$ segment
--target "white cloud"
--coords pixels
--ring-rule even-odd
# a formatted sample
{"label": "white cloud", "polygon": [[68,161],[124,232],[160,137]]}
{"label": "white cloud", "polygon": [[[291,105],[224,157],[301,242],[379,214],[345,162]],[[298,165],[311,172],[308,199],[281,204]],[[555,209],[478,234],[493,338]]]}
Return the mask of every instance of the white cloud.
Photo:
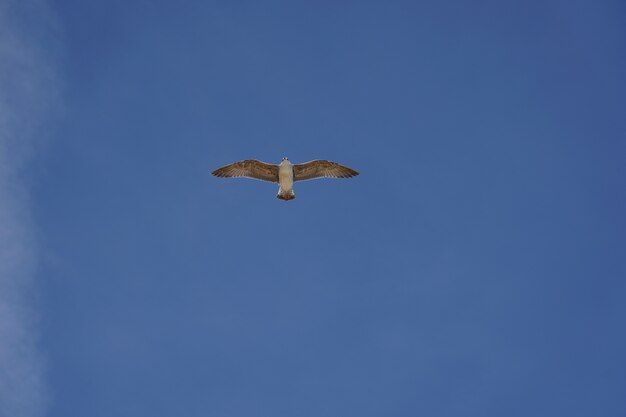
{"label": "white cloud", "polygon": [[31,217],[27,178],[28,162],[35,149],[42,144],[40,131],[52,105],[56,102],[55,85],[49,51],[43,44],[50,42],[43,37],[52,33],[51,15],[42,1],[20,0],[0,0],[0,417],[34,417],[44,415],[46,410],[46,391],[44,381],[43,355],[38,351],[37,292],[35,277],[38,260],[35,228]]}

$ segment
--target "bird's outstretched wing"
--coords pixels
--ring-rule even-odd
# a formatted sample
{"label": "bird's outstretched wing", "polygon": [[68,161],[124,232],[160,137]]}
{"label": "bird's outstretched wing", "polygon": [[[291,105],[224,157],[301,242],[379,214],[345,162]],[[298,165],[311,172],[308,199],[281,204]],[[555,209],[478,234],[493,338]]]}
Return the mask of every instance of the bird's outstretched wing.
{"label": "bird's outstretched wing", "polygon": [[358,172],[352,169],[334,162],[323,160],[315,160],[301,164],[296,164],[293,166],[294,172],[294,181],[300,181],[318,178],[349,178],[360,174]]}
{"label": "bird's outstretched wing", "polygon": [[219,168],[212,172],[212,174],[218,177],[245,177],[272,182],[278,182],[278,166],[276,165],[269,164],[256,160],[245,160],[237,162]]}

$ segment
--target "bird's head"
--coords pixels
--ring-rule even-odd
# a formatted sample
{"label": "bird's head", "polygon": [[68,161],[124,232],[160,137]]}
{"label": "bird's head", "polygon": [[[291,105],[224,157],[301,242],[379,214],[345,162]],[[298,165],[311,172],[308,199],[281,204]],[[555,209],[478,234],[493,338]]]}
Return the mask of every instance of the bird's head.
{"label": "bird's head", "polygon": [[288,157],[284,157],[283,156],[282,161],[288,161]]}

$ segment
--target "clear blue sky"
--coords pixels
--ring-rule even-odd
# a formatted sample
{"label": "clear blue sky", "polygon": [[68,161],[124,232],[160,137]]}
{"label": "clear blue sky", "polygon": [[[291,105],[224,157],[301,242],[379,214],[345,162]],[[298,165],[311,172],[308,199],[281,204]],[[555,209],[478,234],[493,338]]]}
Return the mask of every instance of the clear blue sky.
{"label": "clear blue sky", "polygon": [[[370,2],[222,1],[109,1],[49,0],[45,14],[19,9],[21,34],[40,31],[42,19],[52,19],[49,30],[35,37],[56,75],[55,115],[45,123],[45,141],[21,167],[20,185],[29,197],[22,199],[38,248],[33,276],[36,356],[41,359],[40,414],[50,417],[463,416],[626,416],[626,52],[626,7],[623,1],[392,1]],[[249,157],[277,164],[284,155],[296,163],[319,158],[341,162],[362,172],[356,179],[299,182],[294,202],[276,200],[276,185],[250,180],[223,180],[210,176],[211,169]]]}

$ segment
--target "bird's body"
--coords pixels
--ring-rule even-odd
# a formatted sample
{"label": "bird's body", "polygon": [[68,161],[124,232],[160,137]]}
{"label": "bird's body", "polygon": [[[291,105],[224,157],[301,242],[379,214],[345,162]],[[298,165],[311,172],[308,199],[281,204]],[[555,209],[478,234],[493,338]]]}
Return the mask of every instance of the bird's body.
{"label": "bird's body", "polygon": [[278,173],[279,190],[276,198],[287,200],[295,199],[295,194],[293,190],[294,177],[294,173],[293,166],[288,159],[283,159],[279,166]]}
{"label": "bird's body", "polygon": [[269,164],[256,160],[245,160],[233,163],[220,168],[212,172],[213,175],[220,177],[244,177],[279,183],[279,189],[277,198],[284,200],[291,200],[295,198],[295,194],[293,190],[293,185],[296,181],[300,181],[318,178],[349,178],[360,174],[352,169],[334,162],[323,160],[316,160],[301,164],[292,164],[287,158],[283,158],[282,162],[278,165]]}

